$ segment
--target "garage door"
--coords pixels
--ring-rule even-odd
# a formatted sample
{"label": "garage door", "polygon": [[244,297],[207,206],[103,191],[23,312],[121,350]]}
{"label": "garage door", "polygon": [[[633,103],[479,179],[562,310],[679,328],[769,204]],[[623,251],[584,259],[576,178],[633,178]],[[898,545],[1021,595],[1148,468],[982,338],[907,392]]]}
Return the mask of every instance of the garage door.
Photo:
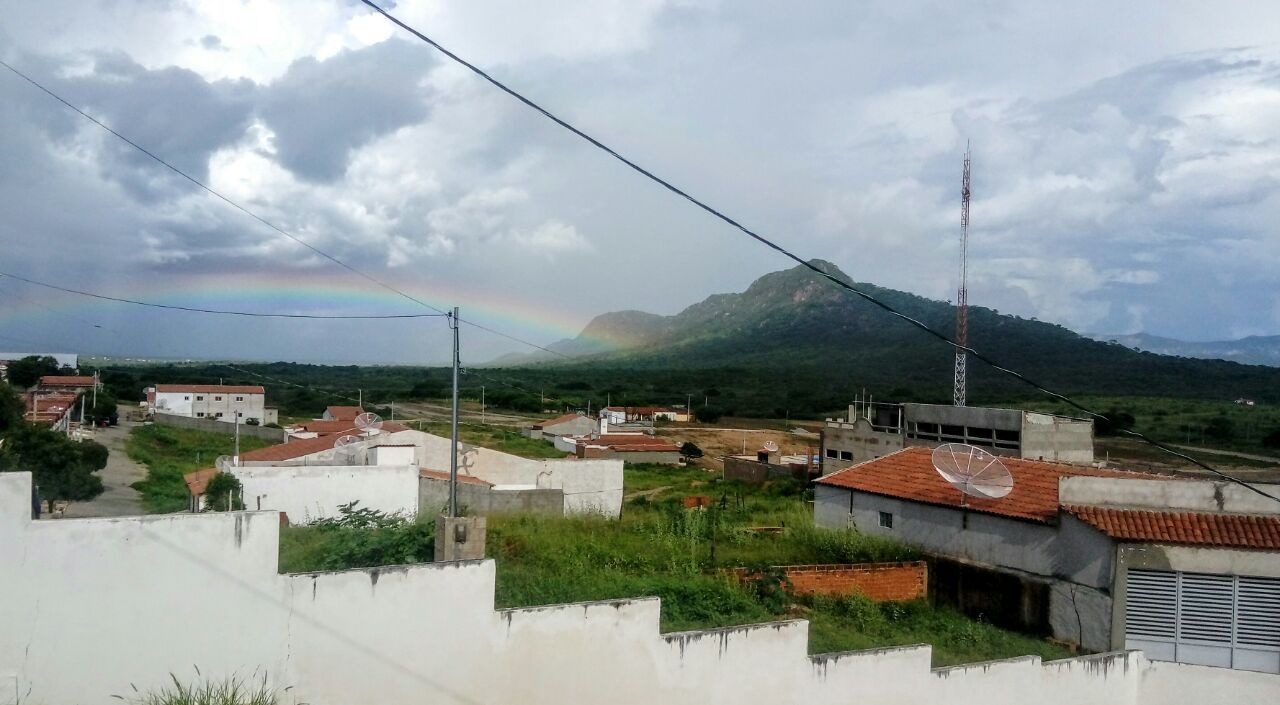
{"label": "garage door", "polygon": [[1127,576],[1125,618],[1125,648],[1143,650],[1151,659],[1280,673],[1280,579],[1274,578],[1147,570],[1129,570]]}

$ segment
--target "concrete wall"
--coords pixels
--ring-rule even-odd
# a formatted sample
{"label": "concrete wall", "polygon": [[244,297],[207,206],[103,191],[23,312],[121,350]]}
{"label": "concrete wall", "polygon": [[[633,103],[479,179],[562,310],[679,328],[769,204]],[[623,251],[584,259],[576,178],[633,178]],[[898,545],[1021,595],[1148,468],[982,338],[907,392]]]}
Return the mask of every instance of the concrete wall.
{"label": "concrete wall", "polygon": [[627,463],[637,464],[641,463],[654,464],[677,465],[682,462],[682,457],[678,451],[664,452],[615,452],[607,451],[601,455],[601,459],[612,459]]}
{"label": "concrete wall", "polygon": [[[466,515],[485,516],[492,514],[517,512],[562,515],[564,511],[564,492],[558,489],[495,490],[486,486],[467,483],[458,483],[458,503]],[[435,515],[447,508],[449,497],[449,481],[424,477],[419,479],[419,511],[426,515]]]}
{"label": "concrete wall", "polygon": [[[598,513],[612,517],[620,516],[623,491],[623,462],[613,459],[584,460],[578,459],[533,460],[467,444],[460,444],[459,473],[479,478],[496,485],[529,485],[541,489],[558,489],[564,493],[564,512],[569,513]],[[450,466],[450,439],[417,431],[404,431],[388,435],[388,443],[410,443],[416,446],[416,461],[421,467],[433,470],[448,471]]]}
{"label": "concrete wall", "polygon": [[1278,676],[1149,662],[1137,652],[1046,663],[1035,657],[930,670],[930,648],[923,646],[807,656],[807,622],[798,621],[659,635],[659,602],[653,598],[494,611],[495,566],[491,560],[280,576],[276,564],[279,525],[275,513],[227,513],[33,522],[28,517],[30,474],[4,472],[0,477],[0,686],[0,702],[110,704],[132,694],[131,683],[143,691],[167,684],[170,672],[189,677],[195,664],[208,677],[265,672],[285,704],[338,705],[373,702],[383,705],[560,705],[571,702],[635,705],[832,705],[871,701],[880,705],[943,703],[950,705],[1138,705],[1148,703],[1202,705],[1229,697],[1245,702],[1269,702],[1280,687]]}
{"label": "concrete wall", "polygon": [[[1194,480],[1148,480],[1131,478],[1077,477],[1063,477],[1059,483],[1059,496],[1061,504],[1078,504],[1112,506],[1149,507],[1163,510],[1180,509],[1209,512],[1221,512],[1255,514],[1280,514],[1280,504],[1236,484],[1224,481]],[[1253,484],[1274,497],[1280,497],[1280,485]]]}
{"label": "concrete wall", "polygon": [[[159,425],[234,435],[235,431],[235,424],[214,419],[190,417],[158,412],[152,415],[153,422]],[[287,438],[287,433],[282,429],[253,426],[242,423],[240,429],[241,437],[255,437],[275,443],[284,443]]]}
{"label": "concrete wall", "polygon": [[253,510],[284,511],[292,523],[305,524],[320,518],[337,516],[339,506],[358,500],[358,508],[367,508],[389,513],[416,516],[418,508],[418,468],[412,465],[390,466],[365,466],[318,465],[314,466],[244,466],[228,468],[242,483],[245,508]]}
{"label": "concrete wall", "polygon": [[[826,424],[821,431],[821,450],[822,474],[826,475],[854,464],[870,460],[887,455],[903,447],[904,436],[896,431],[877,430],[866,418],[856,418],[853,422],[841,421],[833,421]],[[838,455],[834,458],[828,457],[828,450],[834,450]]]}
{"label": "concrete wall", "polygon": [[261,394],[242,393],[182,392],[157,392],[155,398],[155,409],[159,412],[196,418],[216,418],[219,413],[223,414],[223,423],[230,423],[234,421],[236,411],[240,413],[242,419],[255,418],[261,423],[275,422],[276,418],[268,418],[268,411],[265,406],[265,396]]}
{"label": "concrete wall", "polygon": [[1056,461],[1080,464],[1091,464],[1094,459],[1094,444],[1093,425],[1091,421],[1074,419],[1031,412],[1023,412],[1021,443],[1021,457],[1025,459]]}
{"label": "concrete wall", "polygon": [[541,429],[530,429],[529,438],[545,438],[572,435],[586,435],[597,431],[598,425],[596,419],[584,415],[580,415],[573,420],[546,426]]}

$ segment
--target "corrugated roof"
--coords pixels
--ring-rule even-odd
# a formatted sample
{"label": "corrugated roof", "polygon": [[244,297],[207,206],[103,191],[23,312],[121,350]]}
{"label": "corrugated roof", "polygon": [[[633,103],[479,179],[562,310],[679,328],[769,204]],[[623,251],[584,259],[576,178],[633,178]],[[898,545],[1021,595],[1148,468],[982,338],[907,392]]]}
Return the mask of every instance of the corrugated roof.
{"label": "corrugated roof", "polygon": [[1251,515],[1199,512],[1185,512],[1140,508],[1126,508],[1074,505],[1063,505],[1064,510],[1107,535],[1118,540],[1278,550],[1280,546],[1280,515]]}
{"label": "corrugated roof", "polygon": [[1059,509],[1058,494],[1059,478],[1066,476],[1085,476],[1150,479],[1165,479],[1160,476],[1131,472],[1108,470],[1058,463],[1001,457],[1002,461],[1014,478],[1014,489],[1003,499],[987,499],[963,495],[941,477],[933,467],[931,448],[911,447],[845,469],[818,479],[816,483],[948,507],[961,507],[962,497],[967,510],[1035,521],[1047,522],[1056,517]]}

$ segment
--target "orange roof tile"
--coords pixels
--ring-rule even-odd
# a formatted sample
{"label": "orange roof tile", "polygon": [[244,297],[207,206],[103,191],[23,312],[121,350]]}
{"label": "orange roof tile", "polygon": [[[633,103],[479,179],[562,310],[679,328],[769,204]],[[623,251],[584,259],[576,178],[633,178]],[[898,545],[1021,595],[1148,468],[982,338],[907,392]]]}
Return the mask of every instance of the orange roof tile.
{"label": "orange roof tile", "polygon": [[205,494],[208,484],[220,471],[215,468],[206,468],[188,473],[184,475],[184,480],[191,496],[199,496]]}
{"label": "orange roof tile", "polygon": [[353,420],[364,411],[358,406],[330,406],[326,408],[326,413],[336,420]]}
{"label": "orange roof tile", "polygon": [[1073,505],[1064,505],[1063,509],[1107,535],[1118,540],[1280,550],[1280,515],[1251,515],[1164,510],[1140,508],[1125,508]]}
{"label": "orange roof tile", "polygon": [[546,427],[568,422],[573,421],[579,418],[588,418],[580,414],[573,413],[571,414],[567,414],[551,419],[539,422],[533,425],[533,428],[537,429],[541,429]]}
{"label": "orange roof tile", "polygon": [[[343,433],[339,432],[321,435],[315,438],[303,439],[294,439],[287,442],[248,452],[241,454],[241,460],[261,462],[290,460],[325,451],[332,448],[337,437]],[[408,430],[406,426],[393,422],[385,422],[383,428],[384,432],[391,433]],[[348,428],[342,430],[353,435],[359,435],[359,430],[352,427],[347,423]]]}
{"label": "orange roof tile", "polygon": [[[420,477],[439,480],[450,481],[450,473],[425,469],[419,470]],[[492,488],[493,484],[474,476],[458,474],[458,483],[481,485]]]}
{"label": "orange roof tile", "polygon": [[[911,447],[859,464],[820,478],[817,483],[948,507],[961,507],[962,494],[942,478],[933,467],[931,448]],[[1153,479],[1165,479],[1160,476],[1125,471],[1107,470],[1059,463],[1002,457],[1002,461],[1014,478],[1014,489],[1003,499],[964,497],[967,510],[1047,523],[1056,517],[1059,509],[1058,496],[1059,478],[1066,476],[1084,476]]]}
{"label": "orange roof tile", "polygon": [[47,386],[92,387],[97,382],[93,376],[75,376],[47,375],[40,378],[40,386]]}
{"label": "orange roof tile", "polygon": [[158,384],[154,387],[158,393],[199,393],[222,394],[265,394],[264,387],[252,385],[220,385],[198,384]]}

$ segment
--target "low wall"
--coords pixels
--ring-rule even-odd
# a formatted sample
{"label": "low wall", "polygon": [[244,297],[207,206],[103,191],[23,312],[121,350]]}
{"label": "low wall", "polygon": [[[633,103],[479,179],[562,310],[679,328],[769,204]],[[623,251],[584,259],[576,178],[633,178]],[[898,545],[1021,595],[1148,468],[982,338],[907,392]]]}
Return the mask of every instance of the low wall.
{"label": "low wall", "polygon": [[[532,513],[562,515],[564,511],[564,494],[562,490],[549,489],[495,490],[486,486],[459,482],[458,487],[458,504],[466,515],[485,516],[502,513]],[[438,514],[449,505],[449,480],[424,477],[419,479],[419,493],[418,506],[421,513],[431,516]]]}
{"label": "low wall", "polygon": [[[924,599],[927,595],[928,569],[924,561],[900,563],[811,565],[778,566],[790,583],[794,593],[807,595],[812,594],[836,596],[859,594],[878,602]],[[741,579],[750,574],[749,570],[740,568],[731,571]]]}
{"label": "low wall", "polygon": [[418,468],[414,466],[336,466],[314,465],[310,466],[243,466],[227,468],[241,481],[245,508],[252,510],[284,511],[292,523],[305,524],[320,518],[337,516],[339,506],[358,500],[358,507],[415,517],[418,509]]}
{"label": "low wall", "polygon": [[[151,416],[151,420],[158,425],[234,435],[235,431],[235,424],[207,418],[194,418],[157,412]],[[241,423],[240,428],[240,435],[247,437],[255,437],[275,443],[284,443],[287,438],[287,433],[282,429],[248,425]]]}
{"label": "low wall", "polygon": [[802,480],[808,480],[808,470],[803,466],[796,468],[753,460],[728,456],[724,460],[724,479],[755,483],[762,483],[770,479],[792,477]]}
{"label": "low wall", "polygon": [[171,673],[190,679],[195,665],[208,678],[264,673],[284,704],[473,705],[560,705],[571,702],[629,705],[817,705],[946,703],[950,705],[1148,705],[1203,705],[1210,702],[1271,702],[1280,690],[1280,676],[1147,661],[1138,651],[1045,663],[1034,657],[932,670],[928,645],[808,656],[808,623],[792,621],[659,635],[660,602],[654,597],[494,611],[495,564],[487,560],[294,575],[277,573],[279,522],[275,512],[235,512],[32,522],[29,516],[30,473],[0,474],[0,702],[110,704],[134,693],[168,685]]}

